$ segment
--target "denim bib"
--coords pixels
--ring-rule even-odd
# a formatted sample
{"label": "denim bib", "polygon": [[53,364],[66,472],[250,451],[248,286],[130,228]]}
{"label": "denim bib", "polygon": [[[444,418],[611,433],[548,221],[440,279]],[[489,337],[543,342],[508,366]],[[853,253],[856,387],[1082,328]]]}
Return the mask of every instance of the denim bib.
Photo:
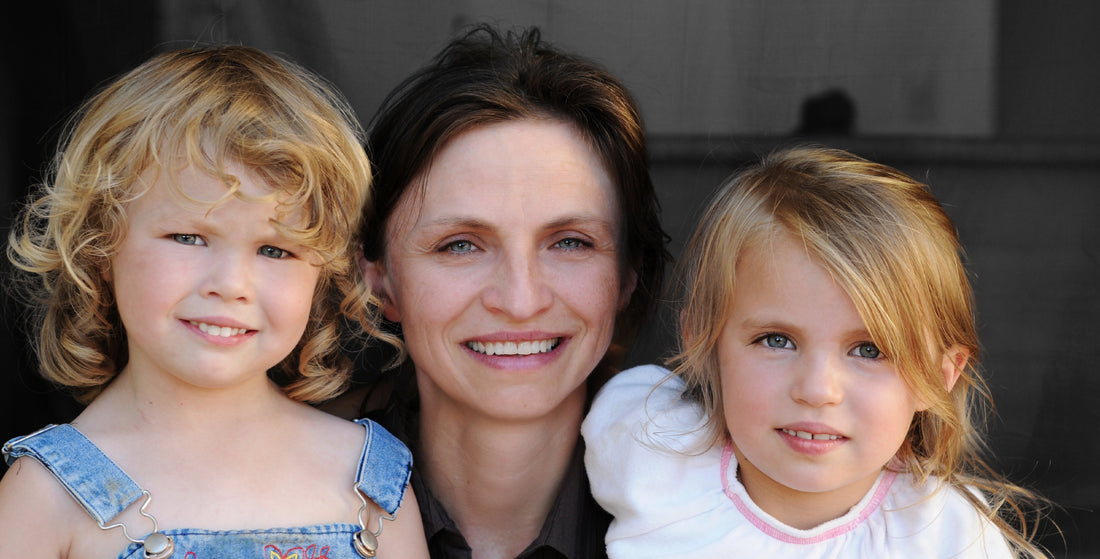
{"label": "denim bib", "polygon": [[[275,529],[220,531],[181,528],[158,531],[154,521],[154,532],[142,538],[127,532],[125,536],[133,542],[119,555],[120,559],[154,558],[203,559],[359,559],[372,556],[368,550],[377,531],[362,525],[362,518],[360,524],[342,523]],[[143,498],[147,504],[149,495],[97,447],[73,426],[65,424],[49,426],[30,435],[13,439],[3,446],[3,458],[9,465],[21,456],[30,456],[46,467],[101,528],[111,528],[110,521],[131,505]],[[400,506],[411,474],[412,457],[407,447],[382,427],[370,420],[355,421],[366,428],[365,442],[359,461],[355,483],[360,492],[392,516]]]}

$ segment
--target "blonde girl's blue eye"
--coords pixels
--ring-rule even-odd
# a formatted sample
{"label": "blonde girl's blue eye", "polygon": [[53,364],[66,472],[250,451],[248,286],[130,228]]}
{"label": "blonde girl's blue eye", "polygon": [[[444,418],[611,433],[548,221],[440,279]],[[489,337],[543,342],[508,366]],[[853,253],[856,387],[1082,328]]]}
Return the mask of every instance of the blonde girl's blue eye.
{"label": "blonde girl's blue eye", "polygon": [[856,352],[859,357],[870,359],[879,359],[882,355],[881,351],[873,343],[862,343],[856,348]]}
{"label": "blonde girl's blue eye", "polygon": [[202,239],[198,235],[192,234],[172,234],[171,237],[176,242],[187,245],[203,245]]}
{"label": "blonde girl's blue eye", "polygon": [[264,245],[257,251],[261,255],[269,258],[278,259],[285,258],[291,255],[288,251],[269,245]]}
{"label": "blonde girl's blue eye", "polygon": [[767,347],[779,349],[786,348],[792,346],[789,338],[781,334],[767,334],[761,339]]}

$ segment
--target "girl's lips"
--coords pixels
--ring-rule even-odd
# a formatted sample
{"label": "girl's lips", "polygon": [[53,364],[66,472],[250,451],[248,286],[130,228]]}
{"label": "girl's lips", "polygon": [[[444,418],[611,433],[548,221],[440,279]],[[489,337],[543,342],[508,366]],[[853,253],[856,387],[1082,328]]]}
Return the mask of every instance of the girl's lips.
{"label": "girl's lips", "polygon": [[775,430],[784,442],[794,451],[806,455],[823,455],[846,443],[849,439],[842,435],[831,433],[826,429],[814,429],[813,431],[793,428],[779,428]]}
{"label": "girl's lips", "polygon": [[230,320],[221,321],[194,319],[185,319],[180,322],[204,338],[208,342],[218,346],[234,346],[249,339],[255,334],[256,330],[245,328],[238,324],[224,324]]}
{"label": "girl's lips", "polygon": [[249,329],[229,326],[221,326],[200,321],[189,320],[188,322],[197,328],[202,332],[213,336],[228,337],[244,334],[249,331]]}
{"label": "girl's lips", "polygon": [[814,433],[806,431],[783,428],[779,429],[788,435],[807,440],[836,440],[844,437],[840,435],[825,433]]}

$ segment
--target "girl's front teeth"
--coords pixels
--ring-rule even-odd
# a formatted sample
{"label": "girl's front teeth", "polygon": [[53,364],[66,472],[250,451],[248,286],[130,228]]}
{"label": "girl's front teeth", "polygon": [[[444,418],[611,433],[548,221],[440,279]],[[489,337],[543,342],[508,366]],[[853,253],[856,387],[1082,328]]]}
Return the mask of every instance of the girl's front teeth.
{"label": "girl's front teeth", "polygon": [[782,429],[783,432],[789,435],[797,437],[801,439],[810,440],[835,440],[841,437],[840,436],[831,434],[816,434],[803,431],[798,431],[787,429]]}
{"label": "girl's front teeth", "polygon": [[205,323],[193,321],[188,321],[193,325],[197,327],[201,331],[210,335],[225,337],[230,337],[236,335],[244,334],[248,330],[243,328],[237,328],[222,326],[212,325]]}

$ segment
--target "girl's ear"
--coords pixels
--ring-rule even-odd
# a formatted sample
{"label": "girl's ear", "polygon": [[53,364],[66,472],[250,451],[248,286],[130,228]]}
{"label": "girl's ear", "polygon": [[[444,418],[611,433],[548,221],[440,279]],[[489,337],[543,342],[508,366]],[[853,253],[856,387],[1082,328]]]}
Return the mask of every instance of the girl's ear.
{"label": "girl's ear", "polygon": [[394,302],[392,294],[392,282],[384,267],[382,262],[367,261],[360,250],[357,258],[360,270],[365,282],[369,285],[373,294],[380,300],[383,316],[391,322],[400,322],[400,313]]}
{"label": "girl's ear", "polygon": [[[959,377],[965,369],[968,363],[970,356],[970,350],[960,344],[956,344],[949,347],[943,354],[941,361],[941,373],[943,377],[945,388],[947,392],[951,391]],[[921,398],[917,407],[917,411],[922,411],[927,409],[931,406]]]}
{"label": "girl's ear", "polygon": [[961,374],[965,369],[968,363],[970,356],[970,350],[959,344],[954,344],[945,351],[942,359],[941,368],[947,391],[950,392]]}

